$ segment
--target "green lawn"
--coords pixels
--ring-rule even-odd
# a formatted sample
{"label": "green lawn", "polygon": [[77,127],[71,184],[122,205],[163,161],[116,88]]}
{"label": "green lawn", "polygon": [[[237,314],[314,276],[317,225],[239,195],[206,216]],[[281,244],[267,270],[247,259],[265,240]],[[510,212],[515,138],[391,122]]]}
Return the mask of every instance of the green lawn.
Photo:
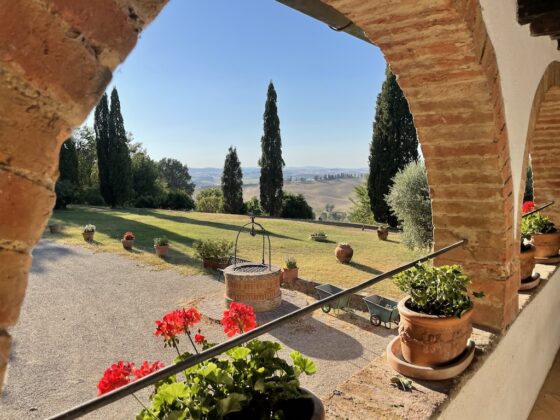
{"label": "green lawn", "polygon": [[[186,275],[198,273],[202,270],[200,261],[196,259],[192,246],[195,241],[210,238],[224,238],[234,241],[239,227],[248,221],[248,216],[142,209],[126,209],[112,210],[100,207],[72,206],[68,209],[55,211],[50,221],[63,224],[62,234],[51,234],[46,230],[44,238],[91,248],[99,251],[116,253],[139,259],[157,269],[174,269]],[[257,218],[270,233],[272,248],[272,264],[282,266],[285,256],[292,256],[297,259],[300,277],[321,282],[325,281],[345,288],[421,256],[401,245],[399,234],[391,233],[387,242],[379,241],[375,232],[351,228],[320,225],[297,221]],[[239,256],[255,261],[261,260],[262,240],[259,235],[255,238],[246,233],[239,237]],[[349,242],[354,250],[354,258],[349,265],[339,264],[334,255],[335,242]],[[171,246],[168,259],[162,260],[153,254],[153,238],[163,235],[169,238]],[[391,281],[387,280],[374,287],[369,291],[396,298],[402,296]],[[133,231],[136,236],[135,249],[126,252],[119,241],[125,231]],[[82,227],[89,223],[96,225],[95,244],[86,244],[81,235]],[[324,243],[311,241],[308,236],[318,229],[328,234],[330,242]]]}

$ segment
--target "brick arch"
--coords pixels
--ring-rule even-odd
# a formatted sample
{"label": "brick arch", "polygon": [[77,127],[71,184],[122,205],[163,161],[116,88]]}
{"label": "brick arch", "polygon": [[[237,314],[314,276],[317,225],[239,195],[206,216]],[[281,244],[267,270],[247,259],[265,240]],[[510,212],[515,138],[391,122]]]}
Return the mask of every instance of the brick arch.
{"label": "brick arch", "polygon": [[370,40],[382,50],[408,99],[427,166],[432,201],[435,247],[440,248],[460,238],[468,238],[469,246],[437,259],[438,264],[461,263],[473,280],[473,289],[485,291],[487,296],[476,304],[475,322],[500,330],[511,323],[518,310],[517,290],[519,282],[518,257],[514,244],[512,180],[499,74],[494,50],[485,28],[478,1],[464,0],[394,1],[324,0],[342,13],[363,30]]}
{"label": "brick arch", "polygon": [[550,216],[556,223],[560,225],[560,168],[558,164],[560,157],[560,62],[556,61],[550,64],[545,71],[535,94],[530,117],[524,161],[527,162],[527,153],[530,153],[533,172],[533,183],[535,199],[539,205],[554,200],[556,204],[546,209],[544,213]]}

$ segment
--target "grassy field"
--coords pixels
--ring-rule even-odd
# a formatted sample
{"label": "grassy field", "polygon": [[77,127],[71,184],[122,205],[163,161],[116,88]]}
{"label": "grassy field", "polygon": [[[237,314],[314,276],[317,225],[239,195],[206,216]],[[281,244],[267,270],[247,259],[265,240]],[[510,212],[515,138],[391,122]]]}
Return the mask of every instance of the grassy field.
{"label": "grassy field", "polygon": [[[51,234],[46,230],[44,238],[58,241],[67,244],[89,247],[101,252],[113,252],[140,260],[156,269],[174,269],[186,275],[198,273],[202,270],[200,261],[196,259],[192,245],[197,240],[212,238],[224,238],[234,241],[239,227],[248,221],[247,216],[141,209],[114,210],[98,207],[73,206],[66,210],[55,211],[50,221],[63,224],[62,234]],[[327,282],[346,288],[420,256],[400,244],[398,234],[390,234],[389,241],[383,242],[378,240],[375,232],[353,228],[333,227],[295,221],[272,219],[259,219],[271,235],[273,264],[282,266],[285,256],[292,256],[297,259],[300,277],[321,282]],[[248,234],[241,234],[239,242],[239,256],[255,261],[261,260],[262,239],[252,237]],[[354,257],[350,265],[339,264],[334,255],[335,242],[349,242],[354,249]],[[156,257],[153,252],[153,237],[167,235],[171,244],[169,256],[166,260]],[[385,281],[370,290],[386,296],[398,297],[402,295],[390,281]],[[136,236],[135,248],[131,251],[123,250],[120,240],[125,231],[133,231]],[[95,243],[91,244],[84,242],[81,234],[83,226],[89,223],[96,225]],[[308,236],[319,229],[327,233],[330,241],[325,243],[311,241]],[[106,270],[110,276],[110,266]]]}

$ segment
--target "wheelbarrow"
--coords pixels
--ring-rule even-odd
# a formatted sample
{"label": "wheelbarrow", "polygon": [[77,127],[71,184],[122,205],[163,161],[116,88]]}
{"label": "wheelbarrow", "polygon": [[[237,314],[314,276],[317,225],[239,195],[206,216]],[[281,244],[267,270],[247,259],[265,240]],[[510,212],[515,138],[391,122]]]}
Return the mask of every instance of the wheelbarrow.
{"label": "wheelbarrow", "polygon": [[392,323],[398,324],[400,320],[400,316],[397,307],[397,302],[391,300],[377,295],[373,295],[362,298],[367,306],[370,316],[370,322],[375,326],[379,326],[382,322],[387,329],[391,328]]}
{"label": "wheelbarrow", "polygon": [[[315,287],[318,293],[319,299],[320,300],[327,298],[331,296],[344,290],[333,285],[329,284],[323,284]],[[344,296],[331,303],[326,304],[321,307],[324,313],[329,313],[331,309],[339,309],[344,310],[348,312],[347,308],[350,297],[348,294],[348,296]]]}

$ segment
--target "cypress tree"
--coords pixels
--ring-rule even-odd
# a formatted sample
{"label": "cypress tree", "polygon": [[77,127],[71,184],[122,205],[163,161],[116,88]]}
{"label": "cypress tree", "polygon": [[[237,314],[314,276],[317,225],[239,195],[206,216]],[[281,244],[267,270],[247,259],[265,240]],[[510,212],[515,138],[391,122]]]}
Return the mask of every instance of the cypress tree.
{"label": "cypress tree", "polygon": [[225,160],[223,172],[221,180],[221,185],[223,196],[223,211],[226,213],[241,214],[243,210],[243,186],[241,165],[237,153],[236,148],[229,147],[228,153]]}
{"label": "cypress tree", "polygon": [[123,118],[121,112],[119,96],[116,88],[113,88],[111,95],[111,101],[108,122],[109,152],[110,169],[109,174],[109,179],[112,192],[112,202],[106,201],[112,207],[124,205],[131,197],[132,189],[132,178],[131,161]]}
{"label": "cypress tree", "polygon": [[418,139],[407,101],[388,65],[386,71],[386,79],[383,84],[381,91],[377,98],[376,113],[373,128],[372,142],[370,148],[369,164],[370,172],[368,179],[368,192],[374,217],[377,222],[389,224],[396,227],[397,219],[391,212],[386,200],[387,195],[393,182],[393,177],[408,163],[418,159]]}
{"label": "cypress tree", "polygon": [[78,157],[75,143],[73,139],[69,138],[62,145],[59,156],[59,178],[55,186],[56,198],[55,208],[64,208],[76,198],[76,194],[79,186],[79,178]]}
{"label": "cypress tree", "polygon": [[262,154],[258,164],[261,168],[260,181],[260,201],[262,209],[270,215],[275,216],[279,215],[282,209],[283,183],[283,173],[282,169],[285,164],[282,158],[280,128],[280,122],[278,116],[276,103],[277,99],[277,95],[272,82],[268,86],[267,98],[263,117],[264,123],[263,125],[264,131],[261,141]]}
{"label": "cypress tree", "polygon": [[111,165],[109,155],[109,136],[108,132],[109,122],[109,111],[107,94],[105,93],[96,107],[94,117],[94,127],[96,142],[97,157],[99,181],[100,192],[106,203],[110,204],[114,202],[110,181],[110,169]]}

